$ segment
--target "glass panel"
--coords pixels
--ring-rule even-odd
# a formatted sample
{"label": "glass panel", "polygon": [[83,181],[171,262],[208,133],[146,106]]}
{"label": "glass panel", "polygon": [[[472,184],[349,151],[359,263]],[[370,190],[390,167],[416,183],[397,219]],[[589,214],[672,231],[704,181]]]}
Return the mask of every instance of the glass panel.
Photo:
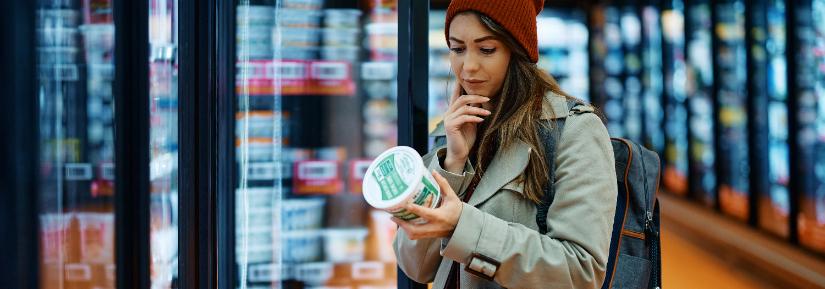
{"label": "glass panel", "polygon": [[[588,56],[589,32],[586,25],[586,13],[581,10],[560,9],[546,8],[537,18],[539,57],[538,66],[548,72],[557,80],[563,91],[571,95],[584,100],[590,100],[589,81],[589,61]],[[448,98],[455,84],[455,77],[450,67],[449,52],[444,33],[444,21],[446,17],[446,11],[442,9],[431,9],[429,17],[429,71],[429,130],[432,131],[441,120],[448,104]]]}
{"label": "glass panel", "polygon": [[237,7],[236,144],[235,153],[238,165],[236,199],[236,258],[240,288],[306,288],[316,286],[335,286],[339,288],[396,288],[396,267],[392,241],[396,228],[386,213],[370,209],[361,195],[362,178],[371,159],[397,143],[396,107],[397,17],[397,1],[353,1],[286,0],[282,1],[240,1]]}
{"label": "glass panel", "polygon": [[719,171],[719,185],[718,190],[720,207],[722,211],[741,220],[747,220],[749,215],[749,194],[750,190],[749,175],[748,142],[747,69],[747,58],[745,42],[745,12],[744,1],[715,1],[715,38],[718,42],[716,50],[716,77],[719,81],[716,86],[716,104],[718,108],[718,141],[717,164]]}
{"label": "glass panel", "polygon": [[799,124],[799,137],[796,141],[801,151],[800,155],[801,159],[800,164],[803,168],[802,195],[798,223],[800,243],[808,247],[821,252],[825,252],[825,220],[825,0],[813,0],[802,3],[796,7],[797,26],[800,31],[796,35],[800,50],[797,55],[796,60],[799,69],[797,83],[799,90],[797,95],[798,101],[798,115],[794,116]]}
{"label": "glass panel", "polygon": [[762,111],[767,111],[767,138],[768,142],[767,147],[768,166],[767,170],[768,188],[758,197],[759,208],[758,206],[759,225],[783,237],[788,237],[789,233],[790,195],[789,187],[790,174],[788,136],[789,121],[788,116],[787,91],[786,36],[786,13],[784,1],[774,0],[769,0],[766,5],[764,30],[766,36],[765,43],[765,60],[767,92],[767,107]]}
{"label": "glass panel", "polygon": [[710,4],[706,1],[690,1],[687,8],[686,43],[687,54],[686,83],[685,90],[687,98],[686,104],[689,115],[689,179],[691,194],[709,206],[714,206],[716,202],[716,175],[714,166],[716,158],[714,144],[714,105],[712,94],[714,76],[713,65],[712,26]]}
{"label": "glass panel", "polygon": [[40,0],[37,12],[38,90],[40,117],[40,190],[39,194],[40,238],[40,288],[114,288],[115,275],[114,262],[114,138],[113,131],[114,111],[112,85],[114,74],[113,60],[114,36],[111,0],[72,1]]}
{"label": "glass panel", "polygon": [[150,225],[151,283],[153,289],[171,288],[173,280],[177,277],[178,231],[178,178],[177,174],[178,162],[178,91],[177,87],[178,67],[177,47],[178,42],[177,19],[178,8],[176,0],[150,0],[149,5],[149,31],[150,53],[149,63],[150,71],[149,79],[150,115],[150,181],[151,185],[150,200]]}
{"label": "glass panel", "polygon": [[644,145],[662,155],[664,148],[664,144],[663,119],[664,115],[662,103],[663,91],[663,75],[662,34],[660,18],[659,7],[655,6],[644,6],[642,12],[644,39],[642,56],[643,60],[643,72],[642,76],[643,92],[643,100],[642,104],[644,116]]}
{"label": "glass panel", "polygon": [[666,4],[661,16],[663,37],[663,51],[664,95],[665,149],[662,155],[664,163],[663,184],[667,191],[683,196],[688,193],[688,143],[685,80],[686,68],[685,45],[685,32],[684,5],[681,0],[674,0]]}

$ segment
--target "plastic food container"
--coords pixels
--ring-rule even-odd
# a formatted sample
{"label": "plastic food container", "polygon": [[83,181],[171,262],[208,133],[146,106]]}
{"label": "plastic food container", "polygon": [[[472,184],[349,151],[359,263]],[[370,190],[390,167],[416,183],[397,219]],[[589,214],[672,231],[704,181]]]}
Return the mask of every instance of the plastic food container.
{"label": "plastic food container", "polygon": [[334,264],[326,262],[321,262],[317,263],[312,263],[302,264],[296,267],[295,277],[299,280],[304,282],[310,285],[322,285],[326,283],[331,279],[334,273]]}
{"label": "plastic food container", "polygon": [[295,48],[293,47],[281,47],[275,49],[275,58],[283,60],[313,60],[318,58],[318,54],[319,48],[315,47]]}
{"label": "plastic food container", "polygon": [[92,64],[108,64],[113,63],[114,47],[114,26],[111,24],[91,24],[80,26],[80,30],[83,36],[86,60],[87,63]]}
{"label": "plastic food container", "polygon": [[37,27],[74,27],[78,26],[79,22],[79,15],[78,11],[70,9],[42,9],[37,11],[38,22],[39,26]]}
{"label": "plastic food container", "polygon": [[236,211],[236,226],[239,228],[243,228],[248,216],[248,227],[251,229],[271,229],[274,220],[272,207],[264,208],[266,207],[261,207],[251,208],[246,211],[243,203],[238,203]]}
{"label": "plastic food container", "polygon": [[247,262],[252,263],[257,263],[272,262],[274,258],[274,251],[272,245],[258,246],[252,246],[250,242],[249,248],[248,246],[244,252],[243,245],[238,242],[242,241],[238,238],[236,248],[236,255],[239,262],[244,260],[245,255]]}
{"label": "plastic food container", "polygon": [[241,136],[246,128],[248,136],[254,138],[258,137],[263,138],[270,138],[274,136],[276,117],[276,113],[269,111],[250,111],[247,118],[247,114],[243,112],[237,112],[236,117],[237,122],[236,129],[236,136]]}
{"label": "plastic food container", "polygon": [[368,229],[359,228],[357,229],[328,229],[324,231],[324,248],[326,260],[332,262],[359,262],[364,260],[365,254],[365,240],[368,234]]}
{"label": "plastic food container", "polygon": [[[247,155],[248,161],[253,162],[269,162],[273,161],[274,152],[275,148],[271,138],[249,138],[247,145],[248,150]],[[241,139],[236,139],[236,156],[239,161],[243,159],[243,143]]]}
{"label": "plastic food container", "polygon": [[77,63],[77,59],[78,49],[73,47],[45,47],[43,48],[38,48],[40,58],[39,60],[40,64],[45,64],[49,65],[54,64],[66,64]]}
{"label": "plastic food container", "polygon": [[282,0],[281,3],[284,8],[295,9],[299,9],[316,10],[321,8],[324,0]]}
{"label": "plastic food container", "polygon": [[239,43],[237,47],[237,54],[240,59],[248,58],[253,60],[258,59],[269,59],[272,57],[273,49],[271,45],[271,40],[269,42],[254,44]]}
{"label": "plastic food container", "polygon": [[272,12],[273,11],[272,7],[268,6],[248,6],[240,5],[237,7],[236,16],[238,26],[248,25],[253,26],[251,25],[271,26],[274,22],[273,23],[274,16]]}
{"label": "plastic food container", "polygon": [[114,64],[91,64],[87,66],[88,68],[89,79],[93,79],[105,81],[114,81]]}
{"label": "plastic food container", "polygon": [[56,27],[54,28],[45,28],[37,29],[37,33],[39,40],[39,46],[65,46],[72,47],[77,46],[77,36],[78,30],[74,28]]}
{"label": "plastic food container", "polygon": [[328,28],[359,28],[359,20],[362,13],[359,9],[325,9],[324,12],[324,26]]}
{"label": "plastic food container", "polygon": [[359,30],[350,28],[327,28],[323,30],[323,46],[359,46]]}
{"label": "plastic food container", "polygon": [[246,26],[248,27],[239,28],[236,35],[236,39],[238,44],[254,46],[267,45],[272,45],[272,30],[270,26]]}
{"label": "plastic food container", "polygon": [[395,23],[371,23],[366,26],[366,30],[368,35],[370,48],[379,49],[397,49],[398,45],[398,25]]}
{"label": "plastic food container", "polygon": [[397,218],[418,223],[426,222],[418,216],[405,210],[404,207],[410,203],[414,203],[426,207],[435,208],[439,206],[441,201],[441,193],[436,182],[424,164],[420,155],[413,148],[400,146],[389,149],[377,157],[369,167],[363,181],[363,195],[367,202],[373,207],[389,212]]}
{"label": "plastic food container", "polygon": [[315,28],[276,28],[271,30],[272,36],[272,44],[274,48],[280,45],[287,47],[305,48],[308,47],[317,47],[320,41],[320,30]]}
{"label": "plastic food container", "polygon": [[321,231],[317,230],[291,231],[283,232],[283,246],[281,251],[282,255],[282,260],[285,262],[293,262],[297,263],[304,262],[315,262],[321,260],[322,254],[322,240]]}
{"label": "plastic food container", "polygon": [[360,49],[356,46],[352,46],[348,47],[323,47],[321,50],[321,58],[324,60],[345,61],[354,63],[358,61]]}
{"label": "plastic food container", "polygon": [[282,226],[282,230],[300,230],[317,229],[321,227],[323,218],[325,199],[319,198],[315,199],[296,199],[284,200],[282,204],[282,209],[281,216],[283,221]]}
{"label": "plastic food container", "polygon": [[285,9],[276,9],[275,12],[276,25],[282,28],[319,28],[322,14],[319,10],[299,9]]}

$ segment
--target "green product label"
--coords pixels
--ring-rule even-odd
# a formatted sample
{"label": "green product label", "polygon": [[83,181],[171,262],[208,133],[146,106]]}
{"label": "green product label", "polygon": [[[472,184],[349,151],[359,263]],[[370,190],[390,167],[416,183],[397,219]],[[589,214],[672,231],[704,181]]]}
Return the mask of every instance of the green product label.
{"label": "green product label", "polygon": [[432,208],[432,202],[436,201],[436,196],[438,196],[439,192],[433,184],[425,177],[423,177],[421,182],[425,185],[420,193],[414,201],[417,204],[425,207]]}
{"label": "green product label", "polygon": [[377,182],[381,190],[383,200],[390,200],[395,198],[402,194],[408,187],[401,177],[398,170],[396,169],[395,158],[395,154],[391,154],[382,160],[373,172],[373,176]]}

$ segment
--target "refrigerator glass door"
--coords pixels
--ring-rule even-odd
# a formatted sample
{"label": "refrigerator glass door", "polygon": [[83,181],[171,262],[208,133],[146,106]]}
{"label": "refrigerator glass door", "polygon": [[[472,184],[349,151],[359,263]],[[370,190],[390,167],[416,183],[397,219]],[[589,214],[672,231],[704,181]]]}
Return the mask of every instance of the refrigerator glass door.
{"label": "refrigerator glass door", "polygon": [[114,110],[112,84],[114,79],[114,28],[112,16],[112,1],[73,1],[39,0],[36,15],[37,50],[38,56],[37,77],[40,123],[39,132],[40,137],[39,204],[40,288],[115,288],[114,193]]}
{"label": "refrigerator glass door", "polygon": [[797,29],[804,31],[797,36],[800,51],[796,58],[799,77],[797,81],[799,102],[797,105],[798,113],[795,117],[799,125],[797,145],[804,160],[799,162],[804,169],[801,178],[801,194],[798,219],[799,240],[801,244],[820,252],[825,252],[825,0],[812,0],[801,3],[796,7]]}
{"label": "refrigerator glass door", "polygon": [[663,185],[668,191],[681,196],[688,195],[688,131],[685,83],[686,67],[685,42],[685,26],[684,5],[681,0],[674,0],[665,5],[661,15],[663,42],[664,104],[664,125],[665,139],[663,159],[664,160]]}
{"label": "refrigerator glass door", "polygon": [[715,1],[714,38],[717,43],[715,51],[716,57],[715,67],[717,83],[715,89],[718,129],[717,164],[719,173],[718,199],[721,210],[725,213],[743,221],[747,221],[749,217],[749,196],[750,192],[749,173],[749,162],[747,96],[747,61],[745,39],[745,5],[743,1]]}
{"label": "refrigerator glass door", "polygon": [[685,76],[687,80],[685,88],[687,98],[686,105],[688,110],[689,154],[689,189],[692,195],[708,206],[713,206],[716,202],[716,186],[717,180],[715,171],[716,159],[714,144],[714,104],[712,95],[714,77],[713,64],[711,6],[707,1],[691,2],[687,8],[686,45],[687,55]]}
{"label": "refrigerator glass door", "polygon": [[396,228],[388,213],[370,208],[362,196],[362,180],[372,159],[397,143],[397,85],[398,1],[356,1],[284,0],[280,1],[239,1],[236,10],[236,131],[235,256],[239,288],[394,288],[396,284],[396,266],[392,243]]}
{"label": "refrigerator glass door", "polygon": [[149,0],[149,32],[150,54],[149,62],[150,152],[150,259],[151,265],[150,276],[153,289],[171,288],[173,281],[177,276],[178,246],[178,95],[178,31],[177,26],[178,0]]}

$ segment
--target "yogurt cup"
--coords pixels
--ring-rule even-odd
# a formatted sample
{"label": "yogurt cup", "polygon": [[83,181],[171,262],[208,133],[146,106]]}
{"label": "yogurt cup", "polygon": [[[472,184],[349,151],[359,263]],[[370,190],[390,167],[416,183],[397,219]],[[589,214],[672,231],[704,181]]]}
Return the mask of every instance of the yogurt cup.
{"label": "yogurt cup", "polygon": [[400,219],[417,223],[425,223],[425,220],[405,209],[408,204],[413,203],[422,206],[433,208],[439,207],[441,200],[441,192],[435,180],[427,169],[417,151],[409,147],[399,146],[388,150],[378,156],[369,167],[363,181],[363,193],[367,203],[374,207],[388,212]]}

